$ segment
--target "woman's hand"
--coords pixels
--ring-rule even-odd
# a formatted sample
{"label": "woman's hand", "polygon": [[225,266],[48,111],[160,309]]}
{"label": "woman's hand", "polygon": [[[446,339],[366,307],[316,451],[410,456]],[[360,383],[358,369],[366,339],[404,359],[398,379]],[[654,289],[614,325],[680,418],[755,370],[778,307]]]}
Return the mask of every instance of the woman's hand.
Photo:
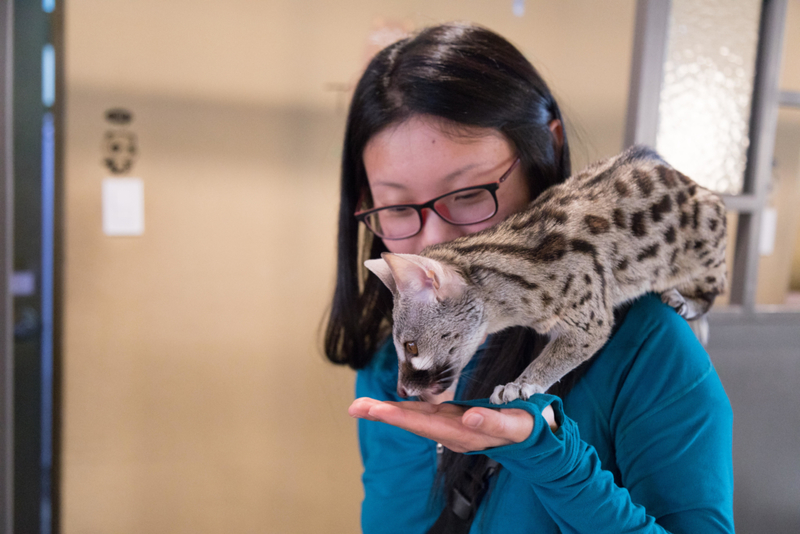
{"label": "woman's hand", "polygon": [[[365,397],[354,400],[348,411],[351,416],[390,424],[435,441],[455,452],[477,451],[524,441],[533,430],[534,418],[527,412],[520,409],[493,409],[474,407],[469,409],[452,404],[431,404],[426,402],[408,401],[400,402],[380,401]],[[551,429],[555,431],[557,427],[552,407],[548,405],[542,412]]]}

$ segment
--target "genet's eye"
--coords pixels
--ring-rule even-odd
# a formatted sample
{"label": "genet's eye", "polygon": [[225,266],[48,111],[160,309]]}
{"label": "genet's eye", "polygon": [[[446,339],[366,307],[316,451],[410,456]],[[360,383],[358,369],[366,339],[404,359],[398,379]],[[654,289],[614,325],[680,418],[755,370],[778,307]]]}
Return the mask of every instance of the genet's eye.
{"label": "genet's eye", "polygon": [[412,341],[409,341],[404,343],[404,347],[407,352],[413,355],[418,355],[418,349],[416,343]]}

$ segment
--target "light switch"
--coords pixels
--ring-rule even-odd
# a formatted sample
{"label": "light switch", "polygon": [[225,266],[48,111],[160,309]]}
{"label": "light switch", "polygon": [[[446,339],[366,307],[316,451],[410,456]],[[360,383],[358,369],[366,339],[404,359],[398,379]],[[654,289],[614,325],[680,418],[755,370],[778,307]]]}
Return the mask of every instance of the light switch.
{"label": "light switch", "polygon": [[102,184],[102,197],[103,211],[102,220],[104,234],[111,236],[135,236],[142,235],[144,231],[144,186],[141,178],[105,178]]}

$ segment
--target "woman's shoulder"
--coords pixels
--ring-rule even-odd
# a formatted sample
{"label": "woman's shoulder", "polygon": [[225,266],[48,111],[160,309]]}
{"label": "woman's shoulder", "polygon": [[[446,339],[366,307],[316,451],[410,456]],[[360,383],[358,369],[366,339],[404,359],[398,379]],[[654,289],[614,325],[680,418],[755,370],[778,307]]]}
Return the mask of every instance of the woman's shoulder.
{"label": "woman's shoulder", "polygon": [[709,356],[687,322],[670,306],[662,302],[658,294],[648,293],[631,303],[628,312],[614,335],[607,344],[605,350],[611,352],[625,364],[647,366],[653,365],[662,370],[671,369],[690,375],[706,374],[712,368]]}
{"label": "woman's shoulder", "polygon": [[635,418],[662,409],[686,395],[693,395],[701,402],[708,402],[711,407],[714,400],[727,404],[727,398],[717,376],[709,356],[685,320],[655,294],[648,294],[632,302],[624,319],[606,345],[596,356],[580,385],[604,414],[610,424],[616,414],[624,413],[627,418]]}

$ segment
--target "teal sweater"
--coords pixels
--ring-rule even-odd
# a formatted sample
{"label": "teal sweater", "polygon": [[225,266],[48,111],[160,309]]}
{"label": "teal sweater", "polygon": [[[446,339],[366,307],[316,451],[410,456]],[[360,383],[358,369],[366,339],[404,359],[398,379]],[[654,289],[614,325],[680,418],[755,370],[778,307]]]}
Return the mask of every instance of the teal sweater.
{"label": "teal sweater", "polygon": [[[591,367],[564,399],[538,394],[528,401],[516,401],[508,406],[526,409],[535,419],[534,431],[525,442],[481,451],[503,466],[478,511],[470,533],[487,532],[522,533],[733,533],[733,481],[731,451],[732,411],[722,385],[708,357],[683,319],[652,294],[635,301],[617,332],[594,358]],[[362,528],[365,533],[425,533],[441,512],[442,499],[430,499],[436,471],[436,443],[383,423],[359,420],[359,440],[364,468],[363,481],[365,496],[362,506]],[[393,344],[387,343],[357,376],[356,396],[396,401],[397,359]],[[560,427],[554,434],[542,417],[540,409],[552,402]],[[484,400],[456,404],[491,406]]]}

